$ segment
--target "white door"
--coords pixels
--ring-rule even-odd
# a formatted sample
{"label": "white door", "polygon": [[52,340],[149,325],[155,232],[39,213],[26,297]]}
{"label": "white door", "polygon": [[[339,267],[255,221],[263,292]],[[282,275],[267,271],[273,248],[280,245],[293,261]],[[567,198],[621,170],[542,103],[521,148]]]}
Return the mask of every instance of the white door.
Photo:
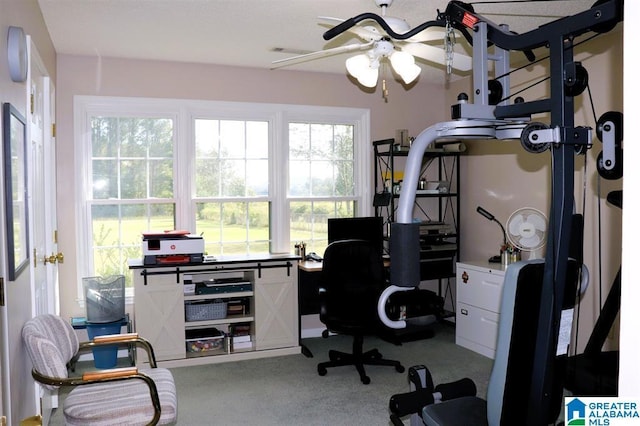
{"label": "white door", "polygon": [[[53,133],[54,101],[54,89],[36,49],[32,43],[31,47],[30,88],[30,112],[28,119],[30,130],[31,154],[32,158],[31,189],[31,226],[33,239],[32,260],[33,274],[32,272],[33,294],[32,314],[58,313],[57,290],[58,281],[57,264],[62,257],[58,256],[56,239],[55,172],[55,142]],[[57,401],[56,395],[36,386],[36,400],[42,411],[44,424],[48,424],[48,420],[52,409],[56,407]]]}

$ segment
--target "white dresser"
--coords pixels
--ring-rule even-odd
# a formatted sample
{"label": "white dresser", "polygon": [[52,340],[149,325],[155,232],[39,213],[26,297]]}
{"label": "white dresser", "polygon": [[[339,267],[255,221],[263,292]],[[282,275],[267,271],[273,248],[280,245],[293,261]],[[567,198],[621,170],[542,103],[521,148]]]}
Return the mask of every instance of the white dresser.
{"label": "white dresser", "polygon": [[498,323],[504,277],[506,266],[496,263],[491,263],[484,261],[471,261],[469,262],[458,262],[456,266],[456,344],[469,349],[493,359],[495,355],[496,343],[498,331]]}

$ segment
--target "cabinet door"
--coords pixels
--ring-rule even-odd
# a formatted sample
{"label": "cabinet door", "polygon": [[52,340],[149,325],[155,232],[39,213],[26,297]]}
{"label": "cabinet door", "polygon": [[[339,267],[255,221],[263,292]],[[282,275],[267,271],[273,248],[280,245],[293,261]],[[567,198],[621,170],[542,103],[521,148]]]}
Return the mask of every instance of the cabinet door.
{"label": "cabinet door", "polygon": [[[144,285],[144,277],[136,270],[134,279],[135,291],[135,327],[140,336],[147,339],[153,346],[157,361],[165,360],[182,359],[186,357],[185,340],[184,300],[182,283],[176,282],[176,274],[160,275],[151,275],[146,277],[147,285]],[[137,351],[144,361],[146,357],[145,351]]]}
{"label": "cabinet door", "polygon": [[299,334],[297,274],[294,267],[288,268],[284,266],[280,268],[263,269],[256,272],[256,279],[254,291],[255,297],[255,314],[256,346],[258,350],[298,346]]}

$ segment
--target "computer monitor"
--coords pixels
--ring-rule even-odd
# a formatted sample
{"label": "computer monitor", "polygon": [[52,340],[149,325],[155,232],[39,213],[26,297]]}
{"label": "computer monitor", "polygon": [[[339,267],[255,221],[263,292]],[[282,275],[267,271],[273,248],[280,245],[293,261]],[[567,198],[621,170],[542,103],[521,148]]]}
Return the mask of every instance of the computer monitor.
{"label": "computer monitor", "polygon": [[341,218],[332,218],[328,219],[328,242],[329,244],[335,241],[349,239],[359,239],[369,241],[378,249],[381,256],[383,253],[383,219],[380,215],[379,217],[363,217]]}

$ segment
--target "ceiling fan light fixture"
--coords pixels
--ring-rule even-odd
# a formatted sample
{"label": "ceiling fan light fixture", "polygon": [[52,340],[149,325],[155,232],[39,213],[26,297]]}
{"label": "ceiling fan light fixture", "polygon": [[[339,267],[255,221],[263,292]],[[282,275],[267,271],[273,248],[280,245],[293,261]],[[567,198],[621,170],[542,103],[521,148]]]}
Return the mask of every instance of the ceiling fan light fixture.
{"label": "ceiling fan light fixture", "polygon": [[348,73],[355,78],[363,86],[371,88],[377,86],[378,72],[379,61],[372,61],[368,55],[364,54],[360,54],[347,59],[345,63]]}
{"label": "ceiling fan light fixture", "polygon": [[421,69],[415,62],[414,56],[406,52],[396,51],[388,57],[390,61],[394,71],[401,77],[405,84],[410,84],[419,76]]}

